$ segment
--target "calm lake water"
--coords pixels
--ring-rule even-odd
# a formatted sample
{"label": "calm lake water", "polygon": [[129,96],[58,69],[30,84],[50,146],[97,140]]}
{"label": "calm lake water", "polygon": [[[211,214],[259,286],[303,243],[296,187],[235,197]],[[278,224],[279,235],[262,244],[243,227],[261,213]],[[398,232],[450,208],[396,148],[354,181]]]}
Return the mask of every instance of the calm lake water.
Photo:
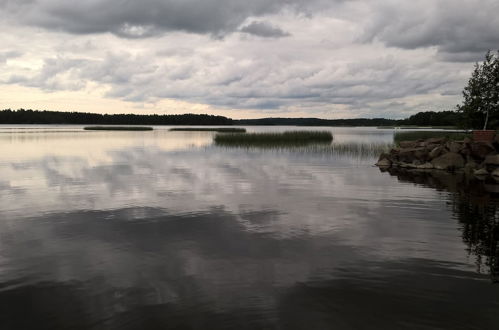
{"label": "calm lake water", "polygon": [[[213,132],[168,132],[168,126],[148,132],[83,131],[79,126],[0,126],[0,329],[454,329],[499,329],[499,271],[498,188],[489,182],[482,183],[463,175],[436,174],[417,172],[382,172],[374,166],[379,152],[393,141],[393,131],[370,128],[331,128],[335,140],[331,146],[290,149],[251,149],[218,147],[212,143]],[[249,131],[297,130],[292,127],[248,127]]]}

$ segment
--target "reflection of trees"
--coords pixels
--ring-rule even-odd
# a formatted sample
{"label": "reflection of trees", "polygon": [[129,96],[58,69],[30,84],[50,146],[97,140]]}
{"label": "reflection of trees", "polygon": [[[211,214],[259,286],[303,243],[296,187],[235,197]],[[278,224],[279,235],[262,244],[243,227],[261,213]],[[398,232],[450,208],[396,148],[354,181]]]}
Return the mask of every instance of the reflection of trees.
{"label": "reflection of trees", "polygon": [[452,210],[460,225],[462,233],[462,238],[468,248],[469,253],[476,256],[477,271],[482,272],[489,272],[494,282],[499,282],[499,247],[498,243],[499,233],[499,183],[482,181],[462,173],[450,173],[438,171],[421,171],[390,168],[388,172],[403,182],[410,182],[442,191],[451,192]]}

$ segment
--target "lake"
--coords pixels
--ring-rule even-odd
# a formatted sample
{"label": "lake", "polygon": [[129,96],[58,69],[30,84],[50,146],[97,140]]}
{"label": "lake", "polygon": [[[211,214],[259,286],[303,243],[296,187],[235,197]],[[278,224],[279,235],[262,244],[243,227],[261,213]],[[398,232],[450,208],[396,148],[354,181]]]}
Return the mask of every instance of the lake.
{"label": "lake", "polygon": [[[0,126],[0,329],[458,329],[497,329],[499,322],[499,224],[498,220],[499,190],[492,182],[481,182],[461,174],[402,171],[383,172],[373,166],[380,151],[392,144],[394,131],[371,128],[301,128],[333,131],[333,145],[292,148],[232,148],[213,145],[213,132],[169,132],[166,126],[147,132],[83,131],[81,126],[2,126]],[[298,129],[294,127],[247,127],[248,131],[281,131]]]}

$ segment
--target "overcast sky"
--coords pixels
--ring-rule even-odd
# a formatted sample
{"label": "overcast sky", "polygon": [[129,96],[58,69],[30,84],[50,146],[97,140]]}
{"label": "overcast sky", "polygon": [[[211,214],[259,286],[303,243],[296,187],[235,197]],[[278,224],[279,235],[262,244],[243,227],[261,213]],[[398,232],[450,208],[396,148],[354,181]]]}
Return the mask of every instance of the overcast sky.
{"label": "overcast sky", "polygon": [[249,118],[273,116],[338,118],[377,117],[402,118],[419,111],[452,109],[461,99],[461,92],[473,68],[473,62],[482,60],[486,50],[499,48],[499,1],[495,0],[159,0],[94,0],[78,1],[56,0],[0,0],[0,108],[25,108],[117,113],[205,113],[225,115],[235,118]]}

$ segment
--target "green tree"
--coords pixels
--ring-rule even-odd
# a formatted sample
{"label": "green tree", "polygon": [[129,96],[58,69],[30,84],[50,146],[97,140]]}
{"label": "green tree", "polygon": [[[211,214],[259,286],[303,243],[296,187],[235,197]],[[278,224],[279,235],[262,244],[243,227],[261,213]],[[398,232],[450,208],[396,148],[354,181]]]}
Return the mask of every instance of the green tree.
{"label": "green tree", "polygon": [[494,54],[489,50],[485,56],[485,60],[480,63],[476,63],[472,75],[463,91],[463,104],[458,106],[458,111],[462,113],[465,126],[469,128],[481,128],[485,129],[489,126],[495,128],[499,127],[499,51]]}

